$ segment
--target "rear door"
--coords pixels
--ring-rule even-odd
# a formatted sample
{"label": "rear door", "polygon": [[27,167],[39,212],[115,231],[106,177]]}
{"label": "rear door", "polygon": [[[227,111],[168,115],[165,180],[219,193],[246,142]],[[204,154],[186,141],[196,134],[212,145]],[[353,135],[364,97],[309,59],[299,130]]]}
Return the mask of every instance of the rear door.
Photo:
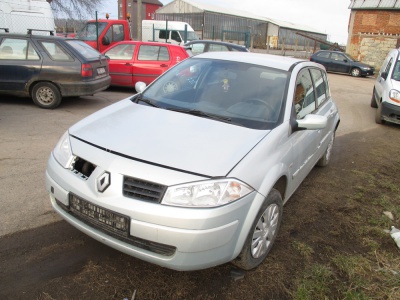
{"label": "rear door", "polygon": [[133,70],[133,84],[139,81],[146,82],[144,83],[149,84],[168,69],[172,65],[170,49],[167,45],[163,45],[141,44],[138,50],[135,54]]}
{"label": "rear door", "polygon": [[37,49],[28,38],[23,38],[5,37],[1,40],[0,47],[0,90],[14,92],[28,92],[27,87],[27,83],[34,78],[38,76],[41,70],[43,60]]}

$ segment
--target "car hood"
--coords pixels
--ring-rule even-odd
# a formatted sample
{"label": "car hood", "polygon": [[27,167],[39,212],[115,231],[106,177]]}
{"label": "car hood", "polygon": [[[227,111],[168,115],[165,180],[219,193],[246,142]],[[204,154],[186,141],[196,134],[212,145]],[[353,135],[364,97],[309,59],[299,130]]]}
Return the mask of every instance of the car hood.
{"label": "car hood", "polygon": [[271,131],[265,130],[255,130],[200,117],[137,104],[125,99],[98,112],[82,120],[70,128],[69,133],[74,136],[89,143],[127,157],[203,176],[225,176],[260,140]]}

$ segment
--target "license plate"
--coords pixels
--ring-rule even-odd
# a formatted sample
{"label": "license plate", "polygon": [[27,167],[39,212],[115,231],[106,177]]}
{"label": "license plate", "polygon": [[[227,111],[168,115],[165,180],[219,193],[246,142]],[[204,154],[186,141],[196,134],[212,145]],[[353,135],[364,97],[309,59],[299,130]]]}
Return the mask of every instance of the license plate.
{"label": "license plate", "polygon": [[129,217],[123,215],[112,211],[94,204],[74,195],[70,195],[70,208],[71,212],[88,222],[101,228],[109,231],[123,233],[128,234],[129,230]]}
{"label": "license plate", "polygon": [[97,71],[98,75],[102,75],[106,73],[104,72],[106,72],[104,67],[100,67],[102,68],[97,68]]}

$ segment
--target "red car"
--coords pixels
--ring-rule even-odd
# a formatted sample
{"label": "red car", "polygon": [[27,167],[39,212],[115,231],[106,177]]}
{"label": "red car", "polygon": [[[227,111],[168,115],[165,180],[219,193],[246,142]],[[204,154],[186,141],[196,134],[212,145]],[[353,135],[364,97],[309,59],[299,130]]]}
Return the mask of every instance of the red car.
{"label": "red car", "polygon": [[119,86],[127,86],[134,87],[136,82],[140,81],[144,82],[148,85],[155,79],[171,67],[192,55],[190,49],[182,46],[164,43],[154,42],[132,41],[122,41],[117,43],[103,52],[108,58],[110,75],[112,79],[110,85]]}

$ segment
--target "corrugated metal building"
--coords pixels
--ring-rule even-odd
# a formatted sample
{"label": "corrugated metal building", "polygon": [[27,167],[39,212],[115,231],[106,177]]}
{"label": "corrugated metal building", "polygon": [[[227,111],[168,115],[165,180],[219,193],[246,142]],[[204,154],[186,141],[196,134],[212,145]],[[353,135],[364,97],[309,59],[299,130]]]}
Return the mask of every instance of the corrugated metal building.
{"label": "corrugated metal building", "polygon": [[373,65],[379,69],[389,50],[400,47],[400,0],[351,0],[349,7],[351,11],[349,23],[349,33],[346,51],[363,62]]}
{"label": "corrugated metal building", "polygon": [[284,47],[288,49],[293,48],[297,45],[298,49],[306,47],[313,47],[315,42],[295,33],[298,32],[323,41],[327,41],[327,34],[306,26],[301,25],[288,22],[274,20],[266,17],[261,17],[248,12],[235,10],[226,7],[222,7],[185,0],[176,0],[156,10],[155,19],[159,20],[182,21],[189,23],[199,36],[200,38],[205,39],[229,41],[250,46],[264,48],[268,47],[275,48],[279,48]]}

